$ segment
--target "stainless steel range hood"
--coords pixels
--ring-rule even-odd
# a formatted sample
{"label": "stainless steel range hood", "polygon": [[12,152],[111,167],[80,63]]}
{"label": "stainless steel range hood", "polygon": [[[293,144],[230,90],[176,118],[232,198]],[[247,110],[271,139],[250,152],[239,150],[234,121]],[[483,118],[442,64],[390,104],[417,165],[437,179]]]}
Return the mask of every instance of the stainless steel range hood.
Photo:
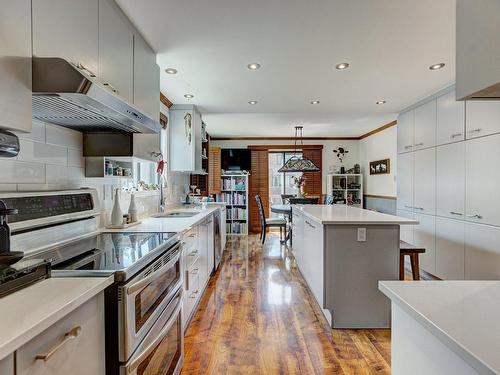
{"label": "stainless steel range hood", "polygon": [[32,94],[33,117],[42,121],[85,132],[108,131],[135,133],[160,133],[160,124],[114,94],[110,88],[102,84],[89,72],[72,64],[61,58],[47,58],[33,57],[32,64]]}

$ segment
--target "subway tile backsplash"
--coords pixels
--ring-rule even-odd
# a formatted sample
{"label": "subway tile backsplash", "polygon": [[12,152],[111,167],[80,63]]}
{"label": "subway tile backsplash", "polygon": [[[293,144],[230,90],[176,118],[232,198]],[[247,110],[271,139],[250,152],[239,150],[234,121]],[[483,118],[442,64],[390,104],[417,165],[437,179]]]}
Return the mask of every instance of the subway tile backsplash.
{"label": "subway tile backsplash", "polygon": [[[0,191],[30,191],[76,189],[84,187],[95,188],[98,192],[101,202],[102,213],[100,220],[100,225],[106,225],[109,221],[110,214],[112,207],[112,191],[121,186],[120,179],[109,180],[97,178],[85,178],[85,164],[83,156],[83,138],[81,133],[51,124],[46,124],[34,119],[32,133],[28,134],[19,133],[21,151],[16,159],[0,159],[0,175],[2,179],[0,186]],[[178,204],[180,197],[185,195],[189,180],[189,174],[169,173],[167,180],[168,186],[165,193],[167,204]],[[158,192],[151,192],[138,195],[136,200],[140,216],[146,216],[158,210]],[[125,213],[128,208],[130,195],[122,192],[120,200],[121,207]]]}

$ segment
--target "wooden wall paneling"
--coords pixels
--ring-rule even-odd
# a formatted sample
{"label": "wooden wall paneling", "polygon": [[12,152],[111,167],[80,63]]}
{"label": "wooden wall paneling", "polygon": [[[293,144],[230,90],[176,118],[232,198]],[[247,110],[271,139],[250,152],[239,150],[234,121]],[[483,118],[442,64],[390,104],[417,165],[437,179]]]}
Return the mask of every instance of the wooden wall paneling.
{"label": "wooden wall paneling", "polygon": [[304,172],[303,174],[306,179],[304,188],[304,192],[309,195],[316,195],[322,197],[322,149],[320,148],[315,149],[303,149],[302,151],[304,157],[310,159],[314,164],[320,168],[320,172]]}
{"label": "wooden wall paneling", "polygon": [[249,212],[250,232],[256,232],[260,231],[260,225],[258,208],[256,203],[255,196],[260,195],[262,199],[266,217],[268,216],[269,212],[269,172],[268,150],[251,150],[251,173],[249,177],[249,203],[248,201]]}
{"label": "wooden wall paneling", "polygon": [[221,147],[210,147],[209,152],[209,173],[208,190],[209,194],[221,194]]}

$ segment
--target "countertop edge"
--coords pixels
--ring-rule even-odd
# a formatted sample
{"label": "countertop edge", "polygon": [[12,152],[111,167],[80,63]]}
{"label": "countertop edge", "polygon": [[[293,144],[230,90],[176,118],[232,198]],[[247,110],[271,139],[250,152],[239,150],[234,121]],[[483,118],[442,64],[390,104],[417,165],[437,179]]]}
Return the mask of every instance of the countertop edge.
{"label": "countertop edge", "polygon": [[306,211],[302,210],[298,210],[300,213],[314,221],[323,225],[358,225],[356,224],[365,225],[416,225],[420,223],[415,220],[407,219],[403,221],[396,220],[392,221],[378,221],[356,220],[323,220]]}
{"label": "countertop edge", "polygon": [[[20,333],[20,334],[0,347],[0,361],[17,350],[32,339],[38,335],[83,304],[101,292],[114,282],[114,276],[108,276],[110,277],[94,278],[97,279],[102,279],[102,281],[84,292],[78,295],[72,300],[50,315],[43,318],[33,326]],[[60,280],[64,280],[64,278],[60,278]],[[41,281],[42,284],[45,281]]]}
{"label": "countertop edge", "polygon": [[385,281],[379,281],[378,286],[379,290],[388,297],[391,301],[395,303],[411,316],[441,342],[481,374],[486,375],[497,375],[498,373],[487,364],[468,350],[462,344],[458,342],[421,313],[407,301],[386,285]]}

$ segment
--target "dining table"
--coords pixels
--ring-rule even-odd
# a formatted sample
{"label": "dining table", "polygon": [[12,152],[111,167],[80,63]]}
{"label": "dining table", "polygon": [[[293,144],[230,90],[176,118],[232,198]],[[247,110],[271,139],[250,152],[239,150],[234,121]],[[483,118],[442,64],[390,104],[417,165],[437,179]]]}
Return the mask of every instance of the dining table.
{"label": "dining table", "polygon": [[[290,204],[275,204],[270,206],[270,208],[271,212],[284,215],[286,216],[289,223],[291,223],[292,219],[292,205]],[[280,241],[285,244],[289,239],[290,241],[290,246],[292,243],[292,227],[290,226],[286,236],[285,237],[283,241]]]}

